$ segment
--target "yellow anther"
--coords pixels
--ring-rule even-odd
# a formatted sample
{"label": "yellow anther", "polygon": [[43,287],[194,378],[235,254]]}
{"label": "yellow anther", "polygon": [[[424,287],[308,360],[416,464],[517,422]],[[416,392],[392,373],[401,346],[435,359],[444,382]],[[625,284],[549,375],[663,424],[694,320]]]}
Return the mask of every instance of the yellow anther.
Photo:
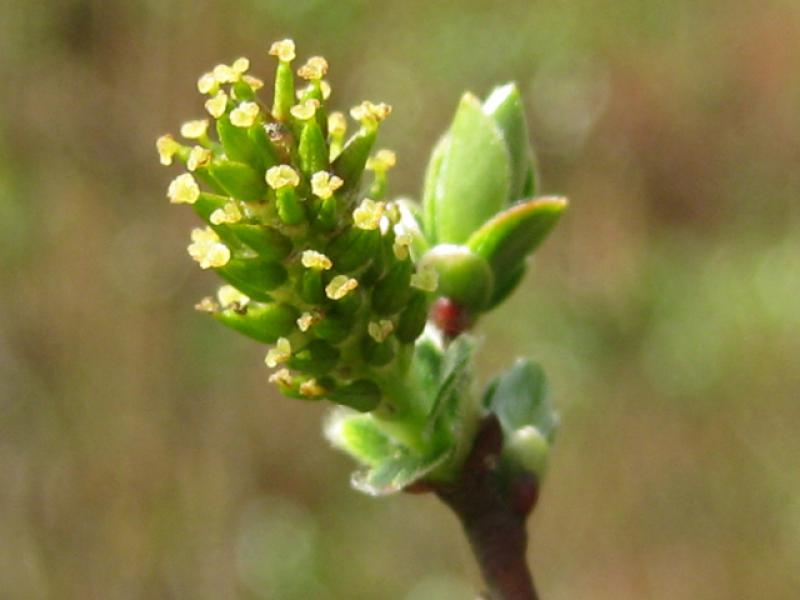
{"label": "yellow anther", "polygon": [[214,231],[209,228],[201,229],[198,228],[193,230],[191,236],[192,242],[188,247],[188,251],[191,257],[199,264],[202,269],[207,269],[213,267],[221,267],[228,263],[231,256],[230,249],[222,242]]}
{"label": "yellow anther", "polygon": [[366,197],[357,208],[353,212],[353,218],[355,226],[361,229],[368,230],[376,230],[380,225],[381,220],[384,215],[385,205],[381,202],[376,202]]}
{"label": "yellow anther", "polygon": [[271,167],[266,174],[266,183],[273,189],[277,189],[285,187],[296,187],[300,181],[298,173],[290,166],[285,164]]}
{"label": "yellow anther", "polygon": [[299,329],[303,332],[307,332],[310,327],[320,319],[309,312],[304,312],[296,321]]}
{"label": "yellow anther", "polygon": [[242,75],[242,79],[254,92],[264,87],[264,81],[256,77],[249,75]]}
{"label": "yellow anther", "polygon": [[238,58],[232,63],[231,68],[234,72],[240,75],[244,74],[248,70],[250,66],[250,62],[248,58],[243,57]]}
{"label": "yellow anther", "polygon": [[219,91],[216,95],[206,101],[204,106],[212,117],[219,118],[224,114],[226,109],[228,98],[227,94],[223,91]]}
{"label": "yellow anther", "polygon": [[242,218],[242,214],[237,204],[233,201],[228,201],[223,207],[215,209],[210,215],[209,219],[212,224],[216,225],[238,223]]}
{"label": "yellow anther", "polygon": [[270,55],[277,56],[281,62],[288,63],[295,59],[295,44],[293,40],[289,39],[284,39],[273,43],[270,48],[269,53]]}
{"label": "yellow anther", "polygon": [[284,368],[277,371],[270,376],[268,381],[274,384],[285,387],[292,387],[294,383],[293,379],[289,370]]}
{"label": "yellow anther", "polygon": [[331,260],[325,254],[312,250],[306,250],[302,253],[301,262],[304,267],[317,270],[328,270],[332,268],[333,264]]}
{"label": "yellow anther", "polygon": [[410,284],[411,286],[426,292],[432,292],[436,290],[438,286],[438,273],[431,267],[422,267],[419,271],[411,276]]}
{"label": "yellow anther", "polygon": [[293,117],[299,120],[307,120],[313,118],[319,105],[319,101],[315,98],[311,98],[300,104],[291,107],[290,112]]}
{"label": "yellow anther", "polygon": [[198,198],[200,194],[199,186],[193,176],[188,173],[184,173],[175,178],[169,185],[167,195],[171,203],[178,204],[194,204]]}
{"label": "yellow anther", "polygon": [[350,278],[345,275],[336,275],[325,288],[326,296],[333,300],[338,300],[345,297],[350,292],[358,287],[358,282],[355,278]]}
{"label": "yellow anther", "polygon": [[275,346],[269,350],[265,358],[265,362],[268,367],[273,368],[279,364],[287,362],[291,357],[291,345],[288,339],[284,337],[280,337],[277,341]]}
{"label": "yellow anther", "polygon": [[312,378],[302,383],[299,387],[299,392],[304,396],[314,398],[324,396],[326,393],[326,389],[319,384],[316,380]]}
{"label": "yellow anther", "polygon": [[332,90],[330,83],[324,80],[320,80],[320,89],[322,94],[323,100],[327,100],[331,96]]}
{"label": "yellow anther", "polygon": [[337,111],[329,114],[328,121],[328,130],[331,135],[344,135],[347,127],[346,119],[343,113]]}
{"label": "yellow anther", "polygon": [[211,151],[201,146],[194,146],[190,152],[187,161],[187,167],[189,171],[194,171],[198,168],[205,166],[211,161],[212,155]]}
{"label": "yellow anther", "polygon": [[188,121],[182,124],[180,131],[181,136],[188,139],[198,139],[206,135],[209,123],[207,119],[196,120]]}
{"label": "yellow anther", "polygon": [[381,149],[372,157],[367,160],[366,168],[370,170],[383,172],[387,171],[396,165],[396,155],[393,151],[386,149]]}
{"label": "yellow anther", "polygon": [[259,113],[259,107],[257,103],[253,102],[243,102],[230,112],[230,121],[235,126],[245,128],[252,126],[255,122]]}
{"label": "yellow anther", "polygon": [[223,64],[216,65],[213,70],[213,75],[216,81],[220,84],[234,83],[240,79],[240,73],[235,70],[230,66]]}
{"label": "yellow anther", "polygon": [[365,101],[351,109],[350,113],[353,118],[365,126],[374,126],[388,117],[392,109],[388,104],[382,103],[375,104],[369,101]]}
{"label": "yellow anther", "polygon": [[250,301],[249,297],[230,285],[222,285],[217,292],[217,296],[220,305],[224,308],[226,308],[234,306],[238,308],[246,306]]}
{"label": "yellow anther", "polygon": [[215,93],[218,89],[218,83],[213,73],[207,72],[200,76],[197,83],[197,87],[198,91],[202,94],[211,94]]}
{"label": "yellow anther", "polygon": [[167,134],[158,138],[156,142],[156,147],[159,155],[160,163],[163,165],[168,166],[172,164],[174,155],[177,153],[181,146],[171,135]]}
{"label": "yellow anther", "polygon": [[402,225],[399,224],[394,226],[395,238],[393,245],[393,253],[398,260],[405,260],[409,254],[409,248],[412,243],[413,239],[410,234],[406,233]]}
{"label": "yellow anther", "polygon": [[377,322],[370,322],[367,329],[370,336],[378,343],[383,343],[394,329],[394,325],[392,321],[388,320],[381,320]]}
{"label": "yellow anther", "polygon": [[325,58],[320,56],[315,56],[308,59],[306,63],[298,69],[297,74],[302,78],[308,80],[320,80],[327,74],[328,68],[328,64]]}
{"label": "yellow anther", "polygon": [[206,313],[210,314],[214,314],[220,310],[220,306],[213,298],[209,297],[204,297],[194,307],[197,311]]}
{"label": "yellow anther", "polygon": [[325,171],[320,171],[312,174],[311,181],[312,193],[316,196],[322,199],[326,199],[331,197],[337,189],[339,189],[344,183],[342,179]]}

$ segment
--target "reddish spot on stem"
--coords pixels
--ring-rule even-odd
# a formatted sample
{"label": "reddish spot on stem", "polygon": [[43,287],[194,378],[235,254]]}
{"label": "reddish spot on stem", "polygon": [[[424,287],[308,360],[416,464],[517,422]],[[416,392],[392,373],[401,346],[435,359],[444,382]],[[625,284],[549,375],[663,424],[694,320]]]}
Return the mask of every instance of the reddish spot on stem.
{"label": "reddish spot on stem", "polygon": [[436,326],[443,332],[446,337],[454,338],[469,328],[473,321],[472,316],[468,310],[451,299],[446,297],[441,297],[435,301],[431,309],[431,317]]}

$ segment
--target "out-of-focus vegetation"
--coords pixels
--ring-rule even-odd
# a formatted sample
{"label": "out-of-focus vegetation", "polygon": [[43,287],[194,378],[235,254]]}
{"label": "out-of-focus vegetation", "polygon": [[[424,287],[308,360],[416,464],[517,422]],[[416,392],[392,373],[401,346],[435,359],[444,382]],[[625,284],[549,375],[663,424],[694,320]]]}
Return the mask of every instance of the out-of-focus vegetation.
{"label": "out-of-focus vegetation", "polygon": [[365,98],[390,102],[396,110],[382,131],[382,143],[399,152],[393,192],[417,195],[428,152],[465,88],[484,94],[493,83],[516,79],[524,91],[546,191],[571,196],[572,211],[540,254],[517,296],[482,324],[486,377],[523,353],[541,361],[550,373],[563,423],[543,497],[532,523],[531,557],[542,593],[549,600],[796,598],[800,583],[800,56],[800,3],[786,0],[654,0],[457,2],[271,1],[60,0],[4,3],[0,8],[0,535],[0,598],[384,599],[439,600],[469,598],[478,581],[456,522],[432,497],[370,499],[348,490],[348,459],[329,450],[319,433],[324,407],[282,399],[267,386],[261,347],[232,334],[191,309],[217,282],[197,272],[185,252],[191,215],[169,209],[162,192],[171,177],[158,166],[153,140],[182,120],[203,114],[194,81],[207,67],[243,54],[269,79],[268,42],[290,34],[302,53],[327,56],[338,102],[343,109]]}

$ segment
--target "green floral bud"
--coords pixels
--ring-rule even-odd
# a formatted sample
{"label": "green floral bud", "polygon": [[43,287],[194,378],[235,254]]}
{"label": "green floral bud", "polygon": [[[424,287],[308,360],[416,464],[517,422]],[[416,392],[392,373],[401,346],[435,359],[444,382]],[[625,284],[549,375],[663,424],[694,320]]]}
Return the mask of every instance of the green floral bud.
{"label": "green floral bud", "polygon": [[258,154],[258,161],[256,164],[260,165],[261,170],[265,171],[271,167],[278,164],[279,160],[277,151],[270,140],[263,124],[258,124],[248,129],[248,134],[254,145]]}
{"label": "green floral bud", "polygon": [[255,224],[237,223],[228,225],[227,229],[247,246],[259,254],[259,257],[266,261],[281,261],[289,255],[292,249],[292,240],[273,227]]}
{"label": "green floral bud", "polygon": [[377,133],[375,129],[362,129],[349,139],[340,153],[333,162],[333,170],[344,182],[343,191],[347,192],[355,188],[355,184],[360,178],[366,165],[367,160],[375,142]]}
{"label": "green floral bud", "polygon": [[275,343],[278,338],[289,335],[294,328],[298,313],[295,307],[281,303],[264,304],[251,302],[243,307],[238,306],[225,308],[212,314],[220,322],[256,340],[267,343]]}
{"label": "green floral bud", "polygon": [[319,124],[313,116],[309,119],[304,121],[300,137],[298,152],[302,172],[310,177],[314,173],[328,169],[329,151],[322,130]]}
{"label": "green floral bud", "polygon": [[415,291],[411,296],[406,307],[400,314],[396,331],[396,336],[401,343],[411,343],[418,338],[424,328],[427,319],[428,307],[428,299],[425,293]]}
{"label": "green floral bud", "polygon": [[361,412],[366,412],[372,410],[378,406],[382,395],[380,388],[373,381],[362,379],[340,387],[329,394],[329,398],[334,402],[354,409]]}
{"label": "green floral bud", "polygon": [[248,201],[262,200],[267,190],[266,184],[256,170],[244,163],[229,161],[220,161],[209,165],[209,172],[229,195]]}
{"label": "green floral bud", "polygon": [[268,302],[269,297],[266,293],[282,285],[287,280],[287,272],[284,266],[277,262],[265,262],[260,260],[239,258],[232,259],[225,265],[217,269],[220,276],[232,285],[254,299],[261,300],[265,297]]}
{"label": "green floral bud", "polygon": [[355,227],[351,227],[333,239],[328,252],[338,268],[347,271],[355,270],[373,259],[378,250],[380,243],[380,232],[373,230],[365,230]]}
{"label": "green floral bud", "polygon": [[549,443],[543,434],[534,426],[528,425],[512,432],[508,437],[503,450],[503,455],[523,469],[534,474],[541,480],[544,476],[547,464],[549,451]]}
{"label": "green floral bud", "polygon": [[336,348],[322,340],[312,340],[308,345],[294,354],[288,362],[289,366],[297,371],[309,373],[316,375],[325,374],[335,367],[341,353]]}
{"label": "green floral bud", "polygon": [[372,366],[378,367],[386,365],[394,358],[395,354],[394,344],[392,339],[386,339],[378,341],[368,334],[362,337],[361,344],[361,351],[365,362]]}
{"label": "green floral bud", "polygon": [[410,287],[413,266],[410,261],[406,260],[393,265],[388,272],[376,285],[372,297],[372,306],[375,312],[380,315],[391,315],[396,313],[405,306],[412,291]]}
{"label": "green floral bud", "polygon": [[338,345],[349,337],[352,331],[353,325],[352,319],[342,315],[330,314],[323,317],[317,322],[311,326],[311,331],[313,335],[334,345]]}
{"label": "green floral bud", "polygon": [[494,276],[488,262],[483,258],[464,246],[449,244],[444,244],[433,247],[420,261],[420,268],[430,267],[436,270],[438,274],[438,287],[436,291],[437,295],[450,298],[462,306],[474,311],[479,311],[487,306],[492,296]]}
{"label": "green floral bud", "polygon": [[223,115],[216,123],[217,133],[226,155],[231,160],[236,161],[250,165],[255,169],[261,169],[263,166],[260,153],[255,143],[249,134],[249,128],[245,128],[234,126],[227,115]]}

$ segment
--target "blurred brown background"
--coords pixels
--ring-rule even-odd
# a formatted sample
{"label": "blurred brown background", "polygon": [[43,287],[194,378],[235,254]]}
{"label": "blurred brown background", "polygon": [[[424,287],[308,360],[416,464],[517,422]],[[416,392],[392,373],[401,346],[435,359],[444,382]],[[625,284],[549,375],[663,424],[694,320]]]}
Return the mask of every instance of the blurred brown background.
{"label": "blurred brown background", "polygon": [[217,282],[195,268],[185,251],[192,215],[169,206],[163,192],[174,173],[159,167],[153,140],[203,112],[195,77],[214,64],[245,54],[268,80],[274,65],[265,52],[272,40],[292,35],[302,57],[319,53],[329,58],[335,102],[344,109],[365,98],[390,102],[396,111],[383,129],[381,143],[398,151],[393,192],[417,195],[428,151],[465,88],[484,95],[492,84],[517,79],[524,92],[546,192],[570,195],[572,211],[542,251],[515,299],[482,324],[485,377],[524,353],[542,361],[550,376],[563,423],[541,504],[533,519],[530,558],[545,600],[797,599],[800,589],[800,45],[800,4],[795,0],[632,0],[403,2],[329,1],[5,0],[0,9],[0,599],[294,599],[441,600],[472,598],[478,579],[455,520],[430,497],[370,499],[348,489],[349,460],[327,448],[318,431],[325,408],[277,398],[266,382],[262,347],[224,330],[191,309]]}

